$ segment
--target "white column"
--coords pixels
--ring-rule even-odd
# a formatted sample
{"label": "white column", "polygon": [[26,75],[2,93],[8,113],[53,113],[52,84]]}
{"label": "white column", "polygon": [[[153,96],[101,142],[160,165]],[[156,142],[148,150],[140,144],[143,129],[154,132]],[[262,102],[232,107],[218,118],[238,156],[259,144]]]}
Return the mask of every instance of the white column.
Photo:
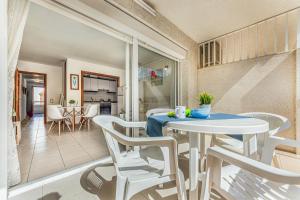
{"label": "white column", "polygon": [[[139,90],[138,83],[139,85],[138,78],[138,42],[137,38],[133,38],[132,55],[132,61],[131,76],[132,80],[131,84],[132,102],[132,121],[138,121],[139,119],[139,96],[138,92]],[[138,132],[134,131],[134,136],[137,136]]]}
{"label": "white column", "polygon": [[[297,32],[297,37],[296,54],[296,139],[299,143],[300,141],[300,10],[298,11]],[[298,147],[296,150],[297,155],[298,154],[300,154],[300,150]]]}
{"label": "white column", "polygon": [[[126,121],[130,121],[130,85],[130,45],[127,41],[125,49],[125,86],[124,90],[125,90],[123,95],[125,95],[125,119]],[[129,136],[130,136],[130,131],[127,127],[126,129],[126,135]],[[128,151],[130,147],[128,146],[126,146],[126,148]]]}
{"label": "white column", "polygon": [[125,66],[125,99],[125,117],[126,121],[129,121],[130,119],[130,44],[128,43],[126,43],[125,56],[126,61]]}
{"label": "white column", "polygon": [[0,199],[6,200],[7,198],[7,152],[7,142],[8,140],[7,135],[8,129],[7,125],[9,120],[7,116],[8,110],[8,93],[7,89],[8,79],[7,56],[7,0],[2,0],[4,1],[0,1],[0,26],[2,29],[0,36],[0,93],[0,111],[1,109],[0,116]]}

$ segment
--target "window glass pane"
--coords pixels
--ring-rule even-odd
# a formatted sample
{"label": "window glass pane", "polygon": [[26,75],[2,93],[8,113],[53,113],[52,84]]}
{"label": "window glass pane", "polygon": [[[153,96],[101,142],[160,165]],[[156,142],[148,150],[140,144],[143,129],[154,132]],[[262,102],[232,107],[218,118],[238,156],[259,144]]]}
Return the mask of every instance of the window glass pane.
{"label": "window glass pane", "polygon": [[175,72],[177,64],[176,61],[156,53],[143,47],[139,47],[139,105],[140,111],[139,115],[141,120],[145,120],[145,113],[149,110],[155,108],[175,108]]}
{"label": "window glass pane", "polygon": [[33,101],[34,105],[43,105],[44,103],[44,88],[42,87],[33,87]]}

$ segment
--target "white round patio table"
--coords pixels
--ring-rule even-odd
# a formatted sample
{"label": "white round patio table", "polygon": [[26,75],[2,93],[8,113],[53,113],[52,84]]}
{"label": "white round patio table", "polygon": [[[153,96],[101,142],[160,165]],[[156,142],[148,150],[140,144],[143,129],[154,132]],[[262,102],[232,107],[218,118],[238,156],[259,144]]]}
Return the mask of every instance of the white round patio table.
{"label": "white round patio table", "polygon": [[236,119],[224,119],[206,120],[204,119],[192,121],[174,121],[166,123],[166,128],[183,131],[188,133],[189,139],[189,143],[190,147],[189,152],[189,199],[194,200],[198,199],[198,190],[199,168],[199,149],[201,157],[204,155],[205,149],[205,134],[218,135],[222,135],[226,134],[251,136],[268,132],[269,130],[269,123],[263,120],[254,118],[238,118]]}

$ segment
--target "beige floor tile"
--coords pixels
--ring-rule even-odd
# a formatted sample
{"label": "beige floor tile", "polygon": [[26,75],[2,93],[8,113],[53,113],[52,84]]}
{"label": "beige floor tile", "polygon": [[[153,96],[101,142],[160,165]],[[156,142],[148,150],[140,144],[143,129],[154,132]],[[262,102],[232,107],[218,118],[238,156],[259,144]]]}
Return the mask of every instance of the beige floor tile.
{"label": "beige floor tile", "polygon": [[65,168],[62,162],[50,162],[48,163],[36,165],[33,165],[31,166],[28,178],[29,181],[32,180],[43,177],[43,176],[47,176],[60,171],[64,170]]}
{"label": "beige floor tile", "polygon": [[88,153],[84,152],[74,152],[76,153],[72,153],[62,154],[62,158],[64,163],[67,163],[68,161],[81,159],[85,160],[87,159],[92,160],[92,158]]}
{"label": "beige floor tile", "polygon": [[22,134],[23,136],[20,144],[18,147],[18,152],[22,177],[22,182],[26,182],[27,180],[31,180],[45,176],[50,174],[56,172],[82,164],[93,160],[97,160],[108,155],[108,151],[106,145],[105,140],[100,128],[93,126],[89,132],[85,129],[71,133],[67,131],[63,132],[58,137],[58,131],[57,126],[49,135],[47,132],[50,125],[49,123],[45,125],[42,117],[35,117],[22,123]]}
{"label": "beige floor tile", "polygon": [[63,160],[64,163],[66,168],[70,168],[78,165],[86,163],[93,160],[94,159],[89,156],[88,157],[86,156],[84,157],[80,157],[73,159],[68,160],[67,158],[67,160]]}

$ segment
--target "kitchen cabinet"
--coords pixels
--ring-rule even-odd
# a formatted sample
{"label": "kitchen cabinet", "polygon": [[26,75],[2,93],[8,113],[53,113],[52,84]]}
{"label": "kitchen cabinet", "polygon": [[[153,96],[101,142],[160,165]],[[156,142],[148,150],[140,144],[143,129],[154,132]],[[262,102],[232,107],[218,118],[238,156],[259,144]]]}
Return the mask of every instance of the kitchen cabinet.
{"label": "kitchen cabinet", "polygon": [[117,92],[117,86],[116,81],[109,81],[109,91],[112,92]]}
{"label": "kitchen cabinet", "polygon": [[109,90],[109,80],[103,80],[103,89],[105,90]]}
{"label": "kitchen cabinet", "polygon": [[98,79],[98,90],[104,90],[103,86],[104,84],[104,80],[102,79]]}
{"label": "kitchen cabinet", "polygon": [[90,91],[91,87],[91,83],[90,78],[84,77],[84,91]]}
{"label": "kitchen cabinet", "polygon": [[91,87],[90,90],[93,91],[98,91],[98,79],[92,78],[91,78],[90,79],[91,84],[90,82]]}

